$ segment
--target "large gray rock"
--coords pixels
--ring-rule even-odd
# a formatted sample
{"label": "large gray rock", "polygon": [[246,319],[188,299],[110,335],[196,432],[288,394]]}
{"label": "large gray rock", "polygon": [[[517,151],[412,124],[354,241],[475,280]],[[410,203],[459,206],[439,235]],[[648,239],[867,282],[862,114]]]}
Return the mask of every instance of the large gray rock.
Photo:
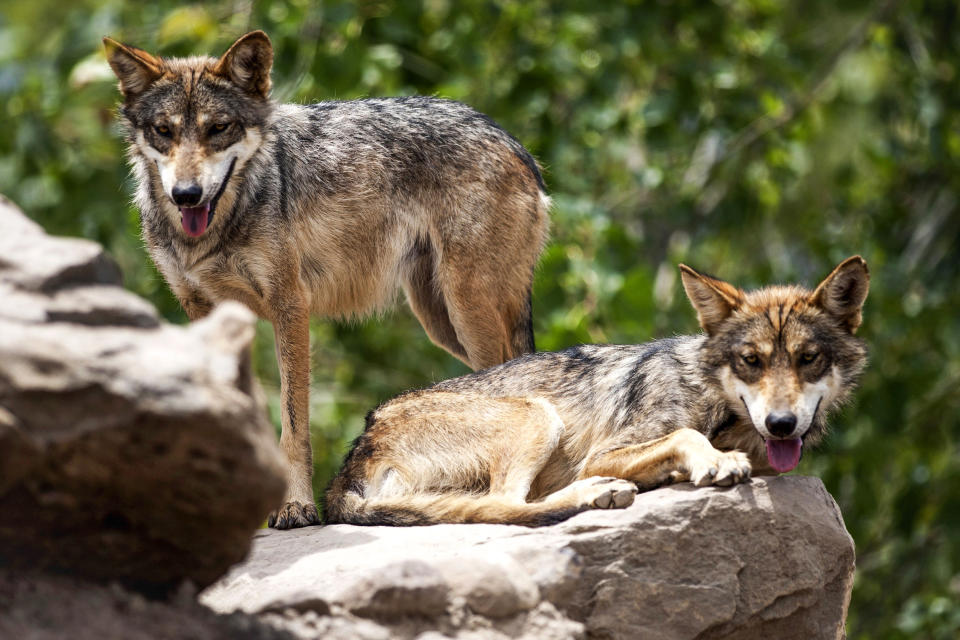
{"label": "large gray rock", "polygon": [[219,306],[209,318],[184,328],[161,323],[151,305],[121,289],[118,268],[99,246],[86,240],[51,238],[5,200],[0,200],[0,567],[52,570],[101,581],[115,580],[148,593],[163,593],[186,579],[201,587],[211,583],[248,552],[251,534],[282,498],[284,489],[282,460],[250,372],[249,347],[254,332],[252,312],[237,304]]}
{"label": "large gray rock", "polygon": [[684,484],[638,495],[635,504],[626,510],[586,512],[556,526],[534,529],[502,525],[446,525],[404,528],[337,526],[297,530],[258,532],[250,558],[201,595],[201,601],[219,612],[241,611],[254,614],[302,637],[315,637],[338,629],[348,637],[352,624],[364,625],[353,637],[441,638],[440,632],[459,638],[676,638],[801,639],[842,637],[854,569],[854,546],[835,503],[818,479],[796,476],[758,479],[730,489],[700,488]]}
{"label": "large gray rock", "polygon": [[168,639],[189,640],[291,640],[295,637],[244,614],[218,615],[195,602],[189,589],[180,590],[167,602],[151,601],[138,594],[126,591],[116,585],[102,586],[68,577],[0,570],[0,638],[23,640],[147,640]]}

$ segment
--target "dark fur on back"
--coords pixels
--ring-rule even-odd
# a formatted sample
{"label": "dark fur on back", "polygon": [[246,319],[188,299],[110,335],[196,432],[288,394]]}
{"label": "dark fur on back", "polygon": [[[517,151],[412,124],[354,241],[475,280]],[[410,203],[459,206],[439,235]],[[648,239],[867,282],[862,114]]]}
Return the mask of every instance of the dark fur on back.
{"label": "dark fur on back", "polygon": [[[229,109],[243,128],[261,127],[267,132],[266,143],[249,169],[238,172],[237,179],[245,181],[243,192],[230,211],[217,212],[228,220],[213,252],[250,240],[243,228],[248,224],[278,226],[297,213],[288,203],[317,198],[351,198],[359,177],[373,180],[382,195],[407,201],[420,199],[428,192],[442,190],[461,175],[482,174],[494,190],[504,175],[487,152],[491,145],[502,145],[521,163],[542,192],[546,190],[540,170],[528,151],[490,118],[456,101],[429,97],[371,98],[300,105],[277,105],[268,101],[249,100],[234,88],[201,77],[188,94],[180,83],[157,83],[136,103],[123,105],[120,112],[128,124],[128,142],[134,143],[133,132],[145,130],[147,141],[163,149],[167,141],[143,125],[163,112],[181,111],[190,119],[190,108],[201,98]],[[179,235],[154,206],[141,207],[141,221],[157,241],[190,244],[194,242]],[[242,130],[238,128],[226,142],[235,143]]]}

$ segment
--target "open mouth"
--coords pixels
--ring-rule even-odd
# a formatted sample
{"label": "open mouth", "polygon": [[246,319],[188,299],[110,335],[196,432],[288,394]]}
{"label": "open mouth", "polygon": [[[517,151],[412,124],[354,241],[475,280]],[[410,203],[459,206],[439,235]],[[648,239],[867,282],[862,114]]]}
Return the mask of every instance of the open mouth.
{"label": "open mouth", "polygon": [[217,192],[211,200],[205,204],[194,207],[180,207],[182,229],[189,237],[199,237],[204,233],[213,219],[217,203],[224,192],[235,166],[236,158],[233,158],[225,176]]}
{"label": "open mouth", "polygon": [[[768,462],[777,473],[786,473],[796,468],[802,456],[802,450],[803,442],[801,438],[788,438],[784,439],[764,438]],[[752,415],[744,398],[739,396],[748,417]],[[820,403],[818,401],[817,409]]]}
{"label": "open mouth", "polygon": [[799,438],[791,438],[789,439],[769,439],[765,440],[766,450],[769,464],[773,469],[779,473],[785,473],[794,469],[798,464],[802,455],[802,440]]}

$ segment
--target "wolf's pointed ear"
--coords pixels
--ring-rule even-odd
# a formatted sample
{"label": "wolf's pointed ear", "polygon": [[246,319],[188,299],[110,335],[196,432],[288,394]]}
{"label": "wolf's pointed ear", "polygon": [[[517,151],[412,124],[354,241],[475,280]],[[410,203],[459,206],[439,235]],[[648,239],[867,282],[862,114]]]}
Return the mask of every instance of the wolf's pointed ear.
{"label": "wolf's pointed ear", "polygon": [[273,49],[268,37],[263,31],[257,30],[240,37],[217,62],[212,72],[229,80],[246,92],[265,98],[268,96],[271,86],[270,72],[273,60]]}
{"label": "wolf's pointed ear", "polygon": [[869,273],[866,263],[862,257],[858,255],[847,259],[837,266],[818,286],[810,297],[810,302],[836,318],[852,333],[860,326],[862,318],[861,309],[869,290]]}
{"label": "wolf's pointed ear", "polygon": [[162,75],[162,63],[160,59],[138,48],[123,44],[105,36],[103,42],[108,63],[119,80],[120,90],[126,98],[131,98],[141,93]]}
{"label": "wolf's pointed ear", "polygon": [[721,280],[700,273],[685,265],[680,263],[681,278],[687,296],[698,313],[698,318],[700,325],[708,335],[712,335],[719,324],[731,314],[742,302],[743,294],[739,289]]}

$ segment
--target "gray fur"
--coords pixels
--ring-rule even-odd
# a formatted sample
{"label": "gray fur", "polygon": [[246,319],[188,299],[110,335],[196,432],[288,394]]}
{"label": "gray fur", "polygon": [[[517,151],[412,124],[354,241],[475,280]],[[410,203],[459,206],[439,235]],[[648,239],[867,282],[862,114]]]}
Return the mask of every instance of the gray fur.
{"label": "gray fur", "polygon": [[289,461],[288,500],[268,522],[283,529],[318,522],[309,479],[312,472],[309,430],[309,315],[344,318],[369,314],[393,304],[400,289],[432,340],[477,370],[534,350],[530,297],[535,264],[547,237],[549,200],[537,164],[520,143],[483,114],[454,101],[423,97],[324,102],[310,105],[278,104],[269,99],[272,46],[263,31],[241,37],[223,56],[166,60],[107,38],[103,42],[125,99],[121,109],[137,184],[136,199],[147,249],[191,319],[202,317],[220,300],[239,300],[275,326],[283,402],[281,445]]}
{"label": "gray fur", "polygon": [[773,286],[749,293],[681,265],[684,285],[707,333],[659,340],[637,345],[581,345],[558,352],[529,354],[500,365],[399,396],[370,413],[368,425],[327,492],[325,515],[332,522],[411,525],[444,522],[508,522],[537,525],[562,519],[586,508],[610,508],[611,501],[591,493],[612,477],[637,483],[641,490],[679,480],[723,486],[748,479],[751,473],[776,473],[795,468],[804,447],[817,444],[824,434],[827,415],[847,400],[866,362],[866,347],[855,335],[870,279],[864,261],[858,256],[846,260],[813,292],[798,286]]}

